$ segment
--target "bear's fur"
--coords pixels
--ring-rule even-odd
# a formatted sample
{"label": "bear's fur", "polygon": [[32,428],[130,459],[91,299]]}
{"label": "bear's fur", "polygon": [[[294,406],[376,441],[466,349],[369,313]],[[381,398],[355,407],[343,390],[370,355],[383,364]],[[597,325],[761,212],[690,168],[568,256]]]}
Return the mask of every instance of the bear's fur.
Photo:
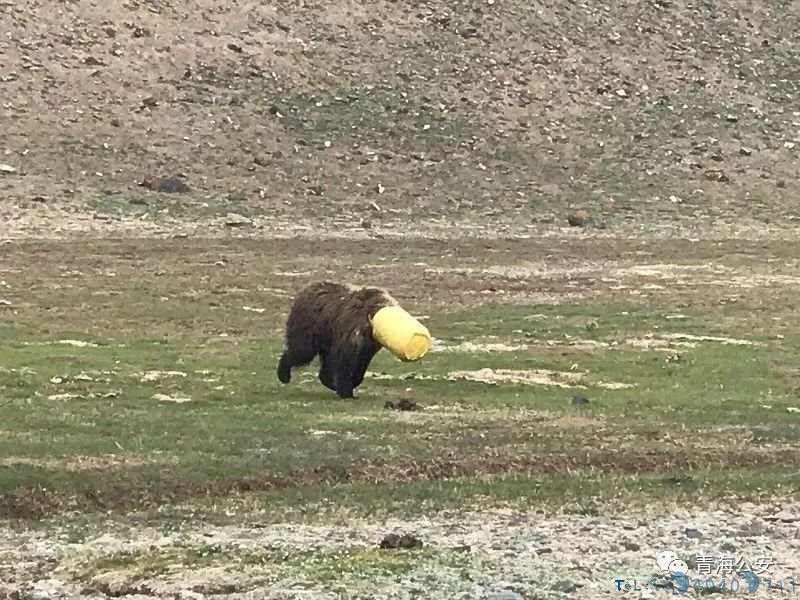
{"label": "bear's fur", "polygon": [[317,355],[322,362],[318,377],[322,384],[337,393],[340,398],[352,398],[354,389],[362,383],[366,371],[373,358],[382,347],[373,337],[371,319],[382,307],[397,305],[397,301],[384,289],[373,287],[360,287],[327,281],[314,282],[300,291],[294,301],[287,319],[285,340],[286,346],[278,364],[277,372],[279,380],[285,384],[290,382],[292,368],[309,364]]}

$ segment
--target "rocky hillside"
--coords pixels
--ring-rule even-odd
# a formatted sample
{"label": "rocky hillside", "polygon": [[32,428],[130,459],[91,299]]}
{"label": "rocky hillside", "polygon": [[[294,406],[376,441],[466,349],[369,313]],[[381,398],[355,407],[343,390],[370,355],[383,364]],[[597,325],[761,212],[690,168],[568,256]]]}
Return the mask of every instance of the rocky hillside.
{"label": "rocky hillside", "polygon": [[[439,225],[513,232],[537,225],[566,225],[567,211],[581,207],[606,222],[609,229],[658,222],[746,222],[780,226],[793,218],[800,147],[800,4],[786,0],[760,4],[739,0],[619,2],[607,5],[589,2],[497,0],[429,1],[326,2],[171,0],[110,0],[104,3],[73,0],[0,0],[0,74],[2,137],[0,144],[0,215],[16,234],[49,235],[72,229],[150,227],[155,223],[259,226],[266,232],[293,224],[334,229],[346,223],[366,231],[404,223],[406,231]],[[156,177],[181,177],[165,184]]]}

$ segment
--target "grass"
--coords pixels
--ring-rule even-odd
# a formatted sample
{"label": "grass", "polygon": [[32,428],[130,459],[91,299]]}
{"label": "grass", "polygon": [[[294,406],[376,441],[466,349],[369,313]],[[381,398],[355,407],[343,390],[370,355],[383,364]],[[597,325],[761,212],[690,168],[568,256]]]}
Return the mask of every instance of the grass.
{"label": "grass", "polygon": [[[273,374],[281,343],[280,328],[295,283],[261,275],[254,279],[270,284],[252,288],[256,249],[243,244],[225,255],[231,268],[221,268],[210,254],[142,247],[137,253],[117,247],[96,262],[76,246],[72,267],[81,283],[64,285],[64,273],[47,264],[28,270],[7,295],[22,309],[1,325],[5,342],[0,351],[0,457],[0,510],[5,517],[41,518],[69,511],[153,511],[160,507],[209,506],[220,501],[302,518],[325,506],[338,505],[359,514],[381,509],[413,512],[420,504],[441,509],[476,497],[482,504],[521,502],[581,511],[626,502],[692,495],[718,500],[797,490],[799,417],[791,412],[793,344],[757,333],[747,339],[763,345],[736,345],[710,341],[662,349],[632,346],[625,341],[673,333],[743,338],[735,317],[748,318],[748,308],[726,306],[722,321],[702,306],[684,308],[677,320],[664,299],[647,303],[622,301],[611,293],[591,301],[553,305],[502,303],[438,306],[424,299],[415,305],[436,337],[447,343],[496,341],[520,348],[499,352],[445,351],[431,353],[423,362],[408,366],[381,352],[356,401],[340,402],[317,382],[314,368],[296,373],[291,386],[281,386]],[[582,374],[580,382],[567,387],[453,379],[449,374],[486,369]],[[295,256],[278,254],[271,268],[289,273],[308,267],[314,250]],[[399,298],[413,291],[413,276],[426,265],[413,255],[400,264],[408,277],[397,284]],[[402,414],[382,408],[385,400],[413,397],[423,410]],[[363,270],[376,260],[355,247],[348,252]],[[570,399],[579,392],[591,399],[589,405],[573,406]],[[16,256],[34,266],[39,249]],[[101,295],[110,280],[120,295]],[[608,382],[632,386],[608,390]],[[130,256],[143,263],[131,270]]]}
{"label": "grass", "polygon": [[[188,569],[196,571],[235,567],[238,572],[257,572],[262,584],[277,582],[290,577],[297,585],[318,586],[334,586],[401,577],[422,566],[429,568],[434,567],[439,571],[450,570],[459,578],[469,581],[470,556],[457,550],[437,549],[421,549],[388,551],[360,546],[345,546],[324,550],[311,549],[305,550],[265,547],[244,547],[239,544],[208,544],[203,546],[187,547],[177,546],[115,553],[88,560],[83,559],[74,567],[74,578],[102,591],[104,582],[113,581],[118,589],[125,585],[132,586],[137,582],[160,574]],[[236,590],[236,584],[221,585],[229,593]]]}

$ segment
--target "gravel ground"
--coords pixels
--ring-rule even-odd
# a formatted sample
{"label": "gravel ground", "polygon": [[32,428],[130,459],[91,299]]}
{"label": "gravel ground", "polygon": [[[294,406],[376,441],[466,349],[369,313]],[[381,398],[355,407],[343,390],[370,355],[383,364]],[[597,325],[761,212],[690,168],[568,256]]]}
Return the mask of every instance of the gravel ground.
{"label": "gravel ground", "polygon": [[[307,525],[285,524],[254,527],[193,525],[181,528],[131,530],[117,523],[98,524],[91,534],[66,527],[27,531],[4,528],[0,541],[0,580],[5,582],[6,598],[98,598],[118,596],[133,598],[412,598],[484,598],[488,599],[633,597],[652,598],[667,594],[644,586],[660,573],[655,559],[662,552],[673,551],[689,565],[690,595],[696,577],[705,582],[709,575],[701,574],[705,557],[711,557],[713,582],[738,578],[718,569],[723,556],[744,561],[763,578],[758,593],[748,593],[745,579],[735,597],[767,598],[779,593],[775,588],[782,581],[785,596],[794,596],[791,582],[800,568],[800,508],[799,504],[764,507],[744,504],[736,509],[651,511],[611,517],[526,514],[508,511],[466,514],[442,514],[407,522],[389,519],[383,522],[354,521],[346,525]],[[422,555],[401,573],[385,574],[337,566],[347,564],[348,553],[365,552],[379,558],[396,551],[376,548],[385,534],[395,531],[413,534],[423,542]],[[154,572],[135,571],[118,558],[121,553],[139,550],[166,558]],[[310,551],[305,564],[290,561],[256,565],[241,558],[268,549],[279,550],[289,556]],[[313,560],[318,574],[322,554],[330,558],[333,577],[314,579],[306,568]],[[218,561],[186,561],[180,557],[194,549],[198,556],[212,547],[218,552]],[[624,592],[625,583],[634,585],[640,589]]]}

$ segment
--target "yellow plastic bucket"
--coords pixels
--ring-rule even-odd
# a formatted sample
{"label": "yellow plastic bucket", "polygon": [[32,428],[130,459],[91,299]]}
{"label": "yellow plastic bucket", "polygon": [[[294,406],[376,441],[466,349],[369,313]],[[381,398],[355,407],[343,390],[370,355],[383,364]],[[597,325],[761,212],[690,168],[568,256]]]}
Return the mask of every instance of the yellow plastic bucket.
{"label": "yellow plastic bucket", "polygon": [[407,362],[419,360],[427,354],[431,346],[431,336],[427,328],[400,306],[389,306],[381,309],[376,313],[372,320],[373,337],[384,347],[400,360]]}

